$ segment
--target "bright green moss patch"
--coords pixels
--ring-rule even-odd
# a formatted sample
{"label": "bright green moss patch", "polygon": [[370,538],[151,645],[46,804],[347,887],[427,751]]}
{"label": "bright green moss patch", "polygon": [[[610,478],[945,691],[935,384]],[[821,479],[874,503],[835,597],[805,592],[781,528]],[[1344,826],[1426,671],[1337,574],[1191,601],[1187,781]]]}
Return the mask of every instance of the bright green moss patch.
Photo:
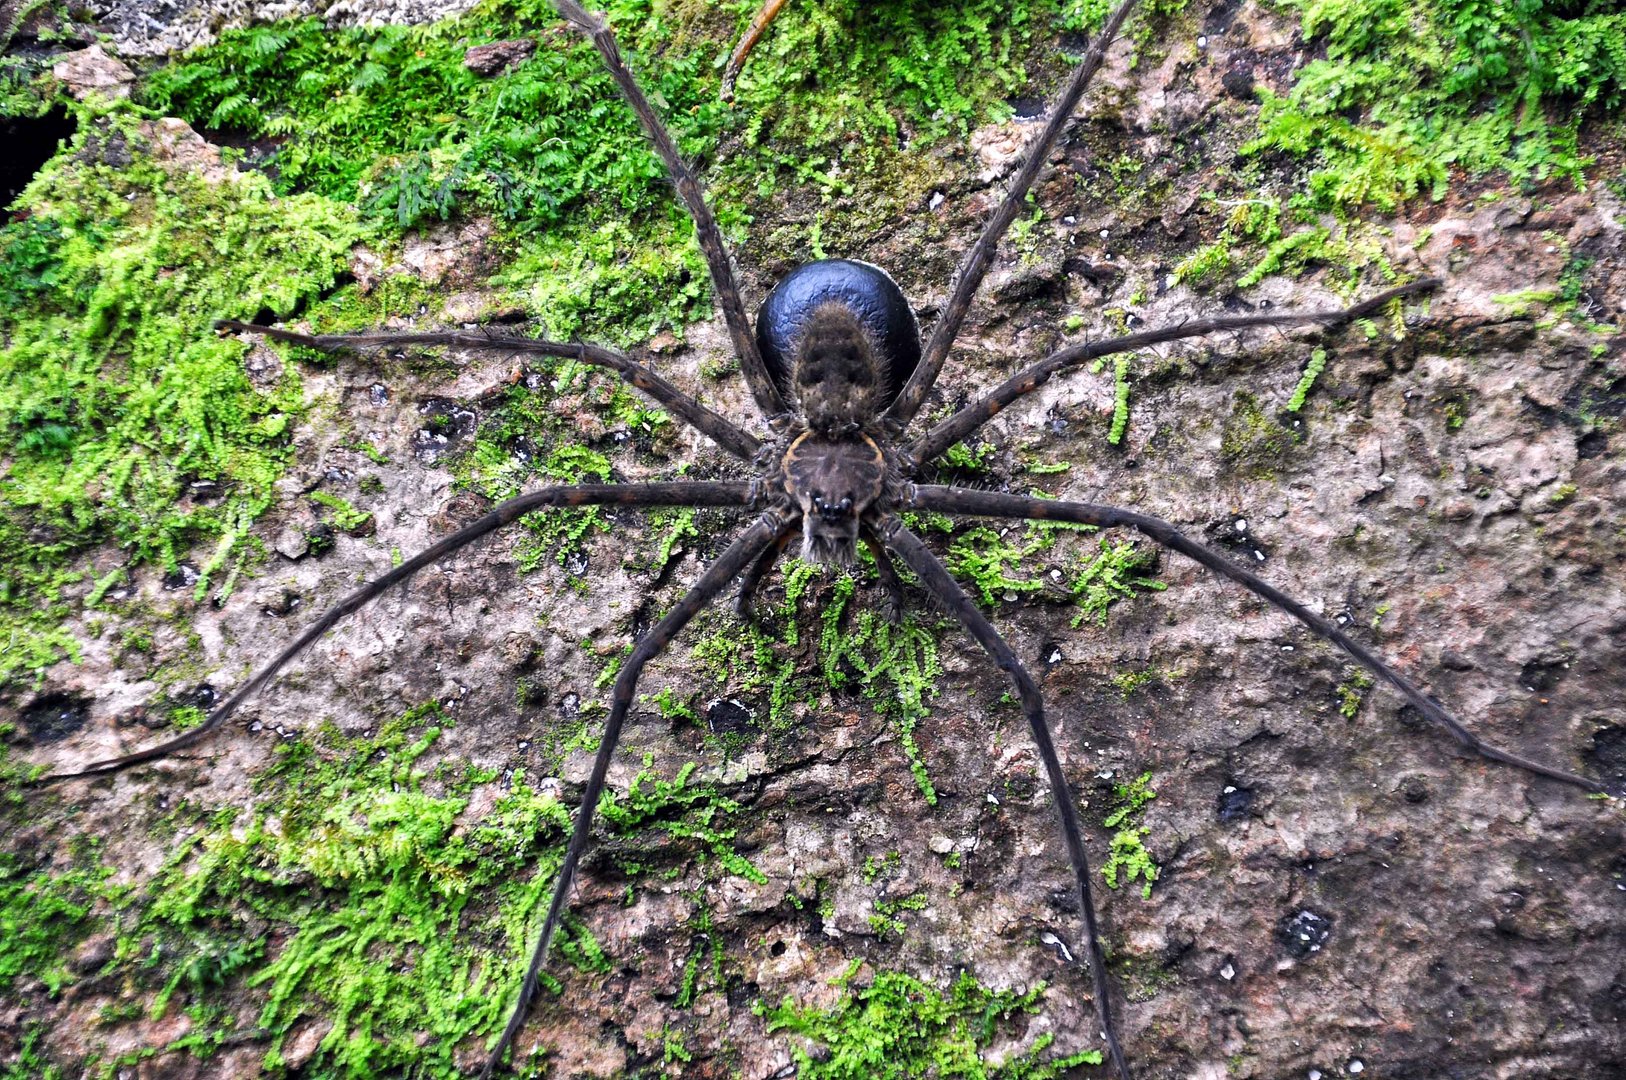
{"label": "bright green moss patch", "polygon": [[849,610],[856,583],[850,576],[838,580],[821,614],[819,657],[826,684],[831,690],[854,685],[874,707],[887,716],[926,803],[936,804],[937,794],[913,734],[917,724],[929,717],[929,701],[943,672],[936,634],[911,613],[895,624],[873,609]]}
{"label": "bright green moss patch", "polygon": [[1307,200],[1322,208],[1353,208],[1368,203],[1387,210],[1420,191],[1441,198],[1453,167],[1477,174],[1501,170],[1518,180],[1565,176],[1577,179],[1588,160],[1578,148],[1578,129],[1589,108],[1617,108],[1626,93],[1626,13],[1609,0],[1517,0],[1505,4],[1478,0],[1292,0],[1303,15],[1304,36],[1324,41],[1326,56],[1305,66],[1285,98],[1266,94],[1258,147],[1313,157]]}
{"label": "bright green moss patch", "polygon": [[1034,557],[1052,551],[1064,535],[1097,532],[1093,527],[1045,523],[1029,524],[1020,540],[1012,538],[1013,531],[978,525],[957,535],[950,544],[948,565],[958,578],[970,584],[972,595],[988,607],[1027,596],[1074,600],[1081,608],[1072,623],[1076,627],[1089,620],[1105,626],[1108,609],[1119,600],[1131,598],[1138,591],[1161,591],[1167,587],[1152,576],[1157,557],[1132,541],[1101,537],[1094,549],[1067,544],[1064,550],[1072,556],[1072,568],[1061,575],[1048,574]]}
{"label": "bright green moss patch", "polygon": [[[214,317],[252,318],[262,308],[285,313],[331,286],[360,227],[351,211],[318,196],[275,198],[263,178],[249,174],[216,184],[166,167],[149,157],[150,133],[118,113],[93,125],[87,118],[69,150],[45,169],[18,201],[32,216],[0,229],[0,395],[0,435],[8,449],[0,473],[0,635],[15,643],[0,656],[0,683],[74,653],[72,640],[60,623],[76,609],[74,556],[95,545],[114,544],[132,566],[149,564],[171,571],[193,544],[206,543],[195,594],[201,597],[240,564],[249,525],[273,501],[272,486],[290,459],[289,433],[303,406],[298,372],[286,370],[260,385],[242,367],[246,345],[211,332]],[[102,159],[127,156],[117,168]]]}
{"label": "bright green moss patch", "polygon": [[[374,1076],[409,1069],[418,1077],[456,1077],[454,1053],[493,1035],[506,1019],[563,852],[571,812],[552,797],[539,794],[520,773],[479,816],[470,815],[475,791],[494,780],[494,773],[443,763],[431,769],[422,763],[449,721],[436,706],[426,706],[385,724],[374,738],[349,738],[329,729],[315,741],[290,743],[263,778],[252,810],[221,810],[175,851],[147,893],[138,928],[120,947],[119,956],[156,992],[147,1011],[156,1017],[183,1005],[190,1009],[246,987],[263,1003],[253,1025],[266,1033],[268,1069],[278,1067],[288,1034],[309,1017],[332,1022],[310,1067],[320,1076]],[[644,770],[626,794],[607,793],[598,809],[606,828],[618,836],[652,833],[694,846],[703,865],[761,882],[763,876],[732,847],[734,803],[694,778],[691,764],[669,781]],[[612,965],[583,923],[570,918],[561,931],[553,953],[581,972],[603,972]],[[62,919],[31,914],[19,940],[38,941]],[[135,943],[155,940],[158,947],[144,957]],[[80,918],[73,906],[61,918]]]}
{"label": "bright green moss patch", "polygon": [[[1044,993],[1043,984],[1024,994],[984,989],[969,973],[962,974],[947,994],[900,972],[881,972],[868,987],[848,987],[846,999],[827,1011],[797,1006],[789,998],[774,1008],[759,1002],[757,1012],[766,1018],[769,1032],[789,1032],[799,1076],[807,1080],[918,1080],[936,1077],[961,1077],[970,1080],[1049,1080],[1083,1064],[1100,1064],[1103,1056],[1095,1050],[1057,1058],[1046,1053],[1054,1037],[1046,1033],[1020,1054],[996,1061],[982,1056],[995,1041],[1013,1038],[1023,1014],[1035,1012]],[[810,1053],[809,1042],[819,1049]]]}
{"label": "bright green moss patch", "polygon": [[65,964],[73,948],[92,933],[96,924],[91,912],[97,902],[115,898],[119,891],[107,885],[112,869],[98,866],[58,873],[32,867],[19,854],[0,852],[0,993],[13,990],[20,980],[39,980],[53,996],[74,979]]}
{"label": "bright green moss patch", "polygon": [[1156,792],[1149,788],[1150,775],[1149,771],[1125,784],[1115,784],[1113,790],[1115,808],[1103,818],[1103,826],[1115,831],[1110,843],[1110,852],[1100,871],[1109,888],[1118,889],[1121,878],[1124,883],[1142,881],[1142,898],[1149,898],[1160,869],[1143,843],[1150,829],[1141,824],[1145,806],[1156,797]]}

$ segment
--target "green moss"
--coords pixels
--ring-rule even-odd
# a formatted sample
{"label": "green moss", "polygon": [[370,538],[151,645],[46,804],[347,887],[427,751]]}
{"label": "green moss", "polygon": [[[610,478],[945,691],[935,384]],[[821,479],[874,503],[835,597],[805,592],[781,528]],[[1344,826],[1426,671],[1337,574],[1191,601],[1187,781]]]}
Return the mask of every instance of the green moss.
{"label": "green moss", "polygon": [[1275,149],[1312,158],[1304,200],[1323,209],[1352,208],[1369,203],[1386,210],[1422,191],[1440,199],[1453,167],[1475,174],[1504,170],[1515,179],[1540,180],[1554,174],[1578,179],[1587,160],[1577,146],[1578,129],[1589,108],[1614,109],[1626,93],[1626,14],[1604,0],[1577,3],[1537,0],[1492,5],[1477,0],[1291,0],[1303,14],[1304,36],[1324,41],[1325,57],[1305,65],[1285,98],[1265,92],[1258,149]]}
{"label": "green moss", "polygon": [[1233,399],[1232,410],[1224,425],[1221,447],[1224,458],[1234,466],[1248,466],[1258,475],[1266,475],[1275,467],[1279,458],[1291,444],[1292,437],[1289,431],[1266,414],[1255,396],[1245,391],[1238,391]]}
{"label": "green moss", "polygon": [[[333,1021],[307,1068],[312,1076],[369,1076],[409,1069],[419,1076],[458,1076],[453,1053],[495,1033],[506,1017],[562,853],[571,814],[517,773],[480,816],[470,816],[475,790],[495,780],[495,773],[449,763],[425,764],[449,719],[429,705],[385,723],[374,738],[348,738],[329,728],[314,741],[285,744],[274,767],[257,781],[252,808],[212,810],[185,802],[172,816],[188,826],[154,880],[138,888],[114,889],[93,857],[67,875],[26,868],[14,854],[0,857],[0,990],[20,977],[41,978],[53,993],[72,980],[63,959],[80,940],[110,925],[120,930],[114,970],[150,995],[145,1011],[155,1018],[177,1008],[214,1019],[185,1048],[206,1056],[228,1032],[251,1024],[213,1003],[248,990],[262,1003],[252,1024],[265,1033],[267,1069],[278,1069],[286,1037],[308,1016]],[[731,845],[736,804],[694,779],[691,764],[668,782],[644,770],[626,793],[607,793],[599,809],[606,827],[617,836],[658,836],[660,848],[695,854],[705,872],[763,878]],[[584,974],[607,971],[612,963],[579,920],[568,919],[554,952]],[[112,923],[98,910],[111,905],[121,912]]]}
{"label": "green moss", "polygon": [[1286,407],[1286,411],[1293,413],[1299,412],[1305,403],[1309,393],[1327,363],[1327,354],[1324,349],[1316,348],[1312,352],[1304,371]]}
{"label": "green moss", "polygon": [[903,913],[924,910],[927,905],[926,897],[918,893],[912,893],[897,899],[879,898],[873,902],[873,912],[867,919],[869,925],[877,937],[883,938],[890,933],[901,937],[907,927],[900,917]]}
{"label": "green moss", "polygon": [[39,867],[16,853],[0,852],[0,992],[12,991],[22,980],[38,980],[53,998],[74,979],[66,965],[71,950],[95,931],[98,922],[91,912],[100,904],[121,898],[123,891],[109,884],[113,869],[95,863],[61,872]]}
{"label": "green moss", "polygon": [[[289,431],[304,406],[297,372],[285,370],[270,388],[254,385],[242,368],[246,344],[214,335],[209,324],[216,317],[249,318],[263,308],[285,313],[331,286],[360,227],[351,211],[317,195],[276,199],[263,179],[251,174],[216,183],[170,169],[148,155],[150,134],[121,112],[101,119],[84,112],[73,145],[43,170],[17,202],[32,215],[0,231],[0,329],[0,435],[8,447],[8,468],[0,479],[0,634],[19,644],[0,657],[0,683],[76,652],[65,623],[77,609],[75,556],[104,542],[122,549],[130,563],[172,570],[193,543],[208,543],[195,593],[199,598],[243,560],[248,527],[274,499],[272,485],[290,459]],[[187,500],[190,484],[219,484],[219,500]],[[100,159],[116,145],[135,159],[117,169]]]}
{"label": "green moss", "polygon": [[808,1080],[907,1080],[952,1076],[976,1080],[1048,1080],[1084,1064],[1099,1064],[1103,1057],[1095,1050],[1057,1058],[1046,1053],[1054,1037],[1045,1033],[1024,1050],[997,1063],[984,1060],[983,1053],[998,1040],[1010,1039],[1022,1014],[1037,1011],[1044,985],[1024,994],[984,989],[969,973],[963,973],[946,994],[910,976],[895,972],[880,972],[868,986],[847,988],[846,997],[828,1010],[800,1007],[788,998],[774,1008],[759,1002],[757,1012],[766,1018],[769,1032],[788,1032],[820,1045],[818,1053],[810,1053],[799,1040],[790,1047],[800,1076]]}
{"label": "green moss", "polygon": [[328,492],[314,491],[309,494],[310,500],[328,510],[328,514],[324,515],[324,520],[334,528],[346,532],[359,532],[367,528],[372,517],[371,512],[361,511],[343,498]]}
{"label": "green moss", "polygon": [[1156,792],[1149,788],[1150,775],[1149,771],[1126,784],[1115,784],[1113,791],[1115,809],[1103,818],[1103,827],[1116,830],[1110,842],[1109,856],[1102,866],[1101,873],[1109,888],[1118,889],[1121,874],[1126,883],[1141,879],[1143,898],[1149,898],[1160,869],[1144,845],[1144,840],[1150,829],[1140,824],[1146,804],[1156,797]]}
{"label": "green moss", "polygon": [[[1339,706],[1339,713],[1346,719],[1352,719],[1356,716],[1363,701],[1365,694],[1374,684],[1373,676],[1362,669],[1354,669],[1346,679],[1336,689]],[[1380,613],[1374,623],[1382,618]]]}

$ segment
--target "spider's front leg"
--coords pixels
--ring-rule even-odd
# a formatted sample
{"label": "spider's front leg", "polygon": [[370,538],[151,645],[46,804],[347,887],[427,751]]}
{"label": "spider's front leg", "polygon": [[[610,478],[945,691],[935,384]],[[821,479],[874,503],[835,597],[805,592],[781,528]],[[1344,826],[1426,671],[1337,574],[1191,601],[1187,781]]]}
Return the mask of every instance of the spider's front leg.
{"label": "spider's front leg", "polygon": [[1073,793],[1064,773],[1045,719],[1043,701],[1036,683],[1012,649],[930,550],[894,516],[888,515],[872,523],[876,532],[959,622],[1012,679],[1047,775],[1063,836],[1080,895],[1097,1017],[1119,1079],[1130,1080],[1113,1016],[1108,977],[1090,881],[1089,869]]}
{"label": "spider's front leg", "polygon": [[582,798],[566,852],[556,878],[544,924],[538,936],[514,1009],[500,1038],[493,1047],[479,1076],[485,1080],[502,1062],[523,1026],[536,992],[552,938],[563,915],[576,868],[588,845],[593,817],[604,790],[608,769],[643,669],[705,605],[771,547],[785,526],[778,513],[768,512],[738,537],[669,613],[636,645],[621,667],[614,684],[610,714]]}
{"label": "spider's front leg", "polygon": [[553,0],[557,12],[592,42],[667,170],[675,188],[695,224],[697,240],[706,259],[716,301],[723,314],[735,352],[754,399],[764,418],[772,422],[787,416],[786,403],[770,377],[750,325],[734,274],[730,253],[695,174],[683,160],[674,141],[622,59],[614,35],[602,17],[588,12],[574,0]]}

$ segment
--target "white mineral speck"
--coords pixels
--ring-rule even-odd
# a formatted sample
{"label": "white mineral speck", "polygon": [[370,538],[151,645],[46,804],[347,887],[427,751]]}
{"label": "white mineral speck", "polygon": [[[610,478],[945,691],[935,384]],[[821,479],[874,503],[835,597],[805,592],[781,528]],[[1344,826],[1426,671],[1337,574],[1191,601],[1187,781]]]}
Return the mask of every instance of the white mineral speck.
{"label": "white mineral speck", "polygon": [[1349,1062],[1347,1069],[1350,1074],[1357,1074],[1364,1071],[1364,1064],[1358,1059],[1354,1059]]}
{"label": "white mineral speck", "polygon": [[1311,1069],[1308,1074],[1308,1080],[1322,1080],[1322,1074],[1319,1070]]}
{"label": "white mineral speck", "polygon": [[1228,962],[1219,972],[1222,978],[1229,981],[1234,978],[1236,973],[1233,965]]}
{"label": "white mineral speck", "polygon": [[935,211],[945,200],[943,193],[939,191],[934,191],[930,197],[928,203],[928,208]]}
{"label": "white mineral speck", "polygon": [[1248,521],[1244,518],[1237,518],[1234,523],[1234,528],[1237,533],[1245,533],[1248,528]]}

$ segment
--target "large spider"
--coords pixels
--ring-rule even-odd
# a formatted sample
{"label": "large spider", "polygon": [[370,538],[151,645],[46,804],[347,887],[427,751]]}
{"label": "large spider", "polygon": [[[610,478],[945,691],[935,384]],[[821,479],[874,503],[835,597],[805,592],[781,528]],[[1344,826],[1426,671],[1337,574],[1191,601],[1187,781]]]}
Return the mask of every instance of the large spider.
{"label": "large spider", "polygon": [[753,333],[721,233],[696,180],[620,55],[607,23],[572,0],[554,0],[560,14],[593,42],[663,161],[696,227],[732,344],[767,432],[760,437],[705,406],[646,366],[614,350],[592,345],[466,332],[311,335],[229,321],[220,326],[323,350],[439,346],[572,358],[615,372],[752,469],[751,481],[554,485],[512,499],[355,591],[319,618],[215,709],[204,724],[154,747],[44,778],[48,782],[109,774],[172,754],[206,739],[284,666],[341,619],[419,571],[538,508],[585,505],[722,507],[753,512],[754,518],[673,608],[635,646],[615,678],[610,712],[518,998],[481,1074],[499,1068],[524,1025],[591,832],[593,817],[643,669],[699,612],[737,578],[742,610],[784,549],[800,534],[800,555],[815,563],[851,565],[861,541],[871,553],[894,605],[902,601],[897,558],[1010,677],[1045,771],[1080,900],[1096,1015],[1117,1075],[1131,1076],[1118,1028],[1076,801],[1052,740],[1037,684],[1016,654],[943,565],[899,517],[912,510],[1132,529],[1249,590],[1341,648],[1474,754],[1591,792],[1605,792],[1604,783],[1492,746],[1470,732],[1414,684],[1339,628],[1221,554],[1184,536],[1167,522],[1119,507],[1050,500],[915,482],[924,468],[1005,408],[1059,375],[1102,357],[1219,332],[1259,327],[1338,326],[1434,289],[1438,281],[1415,280],[1342,310],[1217,316],[1065,348],[1027,367],[925,431],[913,425],[941,370],[1002,237],[1011,225],[1135,0],[1126,0],[1113,12],[1024,150],[1022,166],[953,280],[947,300],[924,346],[903,295],[884,272],[863,263],[834,260],[808,264],[785,278],[764,303]]}

